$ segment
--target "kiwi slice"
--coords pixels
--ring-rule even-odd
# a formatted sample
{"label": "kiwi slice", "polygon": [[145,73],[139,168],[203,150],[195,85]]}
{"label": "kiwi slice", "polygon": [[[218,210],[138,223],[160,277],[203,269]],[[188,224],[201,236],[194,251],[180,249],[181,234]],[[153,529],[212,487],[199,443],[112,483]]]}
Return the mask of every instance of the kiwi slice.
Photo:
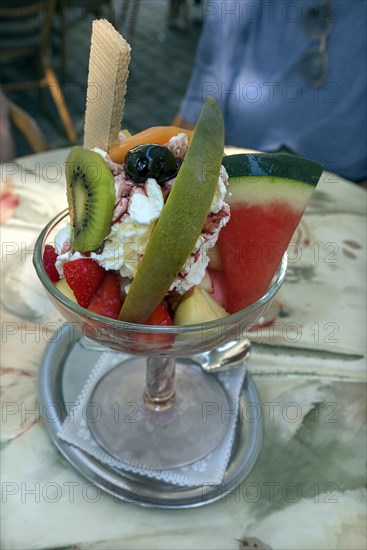
{"label": "kiwi slice", "polygon": [[202,229],[211,205],[218,181],[223,154],[224,142],[224,128],[223,117],[219,106],[212,98],[208,98],[203,108],[187,152],[169,196],[154,230],[120,313],[119,319],[127,322],[140,323],[145,321],[161,301],[192,251]]}
{"label": "kiwi slice", "polygon": [[73,147],[66,160],[67,197],[72,228],[71,235],[71,242],[73,250],[81,252],[89,252],[97,249],[109,233],[112,220],[115,200],[115,194],[114,177],[102,157],[98,153],[79,147]]}

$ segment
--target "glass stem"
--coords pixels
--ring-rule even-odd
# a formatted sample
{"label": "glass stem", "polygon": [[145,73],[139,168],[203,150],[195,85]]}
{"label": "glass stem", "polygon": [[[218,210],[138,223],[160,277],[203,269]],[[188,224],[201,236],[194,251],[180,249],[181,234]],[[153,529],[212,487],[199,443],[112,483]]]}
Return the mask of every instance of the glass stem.
{"label": "glass stem", "polygon": [[144,393],[144,400],[147,407],[156,410],[165,410],[171,407],[175,399],[174,381],[175,371],[175,359],[173,358],[149,357],[147,361],[146,378],[146,387]]}

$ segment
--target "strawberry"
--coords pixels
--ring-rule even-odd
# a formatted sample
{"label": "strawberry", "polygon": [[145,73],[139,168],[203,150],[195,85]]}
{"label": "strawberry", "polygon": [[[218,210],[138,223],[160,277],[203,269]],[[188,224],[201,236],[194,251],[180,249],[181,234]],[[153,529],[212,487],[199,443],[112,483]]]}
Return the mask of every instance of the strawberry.
{"label": "strawberry", "polygon": [[55,265],[56,261],[58,255],[55,249],[52,245],[46,244],[43,255],[43,262],[45,270],[48,276],[53,283],[57,283],[59,281],[60,277]]}
{"label": "strawberry", "polygon": [[107,272],[103,279],[101,284],[97,292],[92,299],[88,307],[89,310],[93,312],[113,319],[117,319],[122,306],[119,278],[117,274],[113,272]]}
{"label": "strawberry", "polygon": [[173,325],[172,319],[168,311],[165,306],[161,302],[149,317],[143,324],[152,325],[165,326],[169,326]]}
{"label": "strawberry", "polygon": [[[155,334],[146,334],[134,334],[133,339],[134,344],[133,351],[138,352],[138,351],[145,352],[147,347],[153,347],[164,350],[170,348],[174,340],[174,336],[165,333]],[[174,325],[172,319],[166,307],[161,303],[156,308],[146,321],[144,323],[145,325],[168,326]]]}
{"label": "strawberry", "polygon": [[93,260],[86,258],[80,259],[65,263],[63,267],[65,277],[68,284],[73,291],[78,304],[83,307],[87,308],[102,282],[105,275],[105,270]]}

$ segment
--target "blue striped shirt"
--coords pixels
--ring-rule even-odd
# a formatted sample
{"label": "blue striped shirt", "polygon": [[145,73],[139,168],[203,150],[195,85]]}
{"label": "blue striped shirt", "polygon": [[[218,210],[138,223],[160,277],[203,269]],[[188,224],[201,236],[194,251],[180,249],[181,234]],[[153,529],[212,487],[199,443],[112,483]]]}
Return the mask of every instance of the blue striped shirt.
{"label": "blue striped shirt", "polygon": [[181,116],[191,122],[196,122],[206,96],[211,95],[220,103],[224,114],[227,144],[267,151],[274,151],[284,147],[295,153],[323,163],[326,169],[355,181],[367,178],[367,143],[366,28],[367,0],[333,0],[331,26],[327,42],[328,62],[322,84],[316,87],[302,76],[299,65],[303,55],[320,44],[318,40],[307,34],[303,22],[307,9],[324,2],[315,0],[208,0],[204,6],[204,25],[198,48],[192,77],[180,110]]}

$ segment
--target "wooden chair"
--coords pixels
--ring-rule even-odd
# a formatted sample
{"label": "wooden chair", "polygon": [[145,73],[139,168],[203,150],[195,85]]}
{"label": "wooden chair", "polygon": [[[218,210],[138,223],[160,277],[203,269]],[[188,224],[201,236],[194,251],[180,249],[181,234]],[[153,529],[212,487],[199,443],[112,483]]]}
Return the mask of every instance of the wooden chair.
{"label": "wooden chair", "polygon": [[44,134],[33,117],[9,99],[7,99],[10,121],[16,126],[26,139],[33,153],[39,153],[47,150],[48,146]]}
{"label": "wooden chair", "polygon": [[36,64],[36,79],[28,81],[18,81],[10,83],[2,83],[2,87],[6,91],[30,89],[38,87],[41,91],[48,87],[70,142],[77,142],[77,135],[59,83],[52,66],[49,45],[51,28],[55,11],[55,0],[0,0],[0,55],[2,62],[10,62],[17,58],[29,58],[34,60]]}

